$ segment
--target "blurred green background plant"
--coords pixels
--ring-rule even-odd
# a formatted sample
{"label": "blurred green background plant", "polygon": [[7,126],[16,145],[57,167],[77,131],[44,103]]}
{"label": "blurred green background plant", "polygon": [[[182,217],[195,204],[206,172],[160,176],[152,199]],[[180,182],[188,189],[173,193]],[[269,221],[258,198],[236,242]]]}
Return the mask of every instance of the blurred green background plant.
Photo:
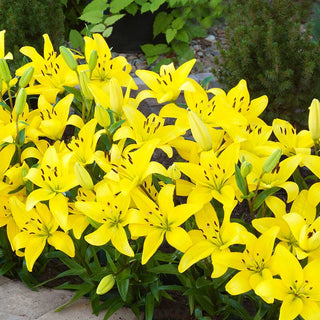
{"label": "blurred green background plant", "polygon": [[21,63],[23,55],[19,53],[19,49],[23,46],[28,45],[32,45],[38,50],[42,51],[43,41],[42,35],[48,33],[55,48],[64,43],[64,24],[65,18],[63,13],[62,4],[60,1],[52,0],[28,0],[20,1],[16,0],[10,1],[4,0],[0,0],[0,30],[6,29],[6,45],[7,51],[11,51],[15,57],[15,62],[18,66]]}
{"label": "blurred green background plant", "polygon": [[269,105],[268,110],[264,115],[265,120],[269,122],[279,115],[299,126],[306,123],[307,111],[304,106],[310,105],[312,98],[318,96],[320,91],[320,66],[319,62],[320,52],[320,46],[319,41],[312,38],[311,33],[310,15],[315,1],[279,0],[270,1],[264,0],[228,0],[227,4],[225,18],[227,26],[226,33],[227,47],[219,46],[221,58],[216,57],[217,68],[214,72],[220,82],[227,88],[232,88],[242,77],[246,80],[254,98],[266,93],[269,98]]}

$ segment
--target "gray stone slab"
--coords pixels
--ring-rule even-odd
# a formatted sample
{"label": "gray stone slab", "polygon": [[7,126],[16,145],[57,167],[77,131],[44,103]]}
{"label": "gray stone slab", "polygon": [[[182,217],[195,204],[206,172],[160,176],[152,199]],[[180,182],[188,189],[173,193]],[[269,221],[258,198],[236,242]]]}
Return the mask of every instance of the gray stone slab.
{"label": "gray stone slab", "polygon": [[73,294],[72,292],[63,290],[57,290],[42,288],[37,292],[31,290],[21,282],[17,281],[9,281],[0,286],[0,312],[7,314],[24,317],[28,317],[33,320],[51,311],[68,302],[72,298]]}
{"label": "gray stone slab", "polygon": [[24,316],[18,316],[6,313],[4,313],[0,311],[0,319],[3,320],[32,320],[31,318]]}
{"label": "gray stone slab", "polygon": [[9,281],[10,281],[10,279],[6,277],[2,276],[0,276],[0,286]]}
{"label": "gray stone slab", "polygon": [[[52,311],[41,316],[36,320],[97,320],[103,320],[106,311],[100,312],[98,316],[92,313],[91,305],[89,299],[81,298],[70,305],[64,309],[58,312]],[[113,320],[135,320],[137,319],[131,310],[126,308],[121,308],[116,312],[108,319]]]}

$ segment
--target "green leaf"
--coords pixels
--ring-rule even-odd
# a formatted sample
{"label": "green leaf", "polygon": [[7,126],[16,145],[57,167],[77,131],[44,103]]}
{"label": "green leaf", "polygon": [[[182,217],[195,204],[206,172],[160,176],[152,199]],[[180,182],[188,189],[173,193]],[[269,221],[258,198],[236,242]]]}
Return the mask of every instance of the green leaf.
{"label": "green leaf", "polygon": [[127,268],[120,273],[116,276],[116,282],[118,290],[119,293],[123,301],[126,301],[126,299],[129,287],[130,277],[130,270],[131,269]]}
{"label": "green leaf", "polygon": [[124,9],[131,4],[134,0],[113,0],[110,5],[110,12],[113,13],[118,13],[122,10]]}
{"label": "green leaf", "polygon": [[139,8],[139,6],[135,3],[131,3],[127,8],[126,6],[126,11],[130,14],[134,16],[138,12]]}
{"label": "green leaf", "polygon": [[168,29],[167,29],[165,34],[167,43],[170,43],[174,38],[177,32],[177,30],[175,29],[170,28]]}
{"label": "green leaf", "polygon": [[88,11],[90,12],[83,13],[79,18],[79,19],[89,23],[96,24],[102,21],[103,16],[103,12],[101,11]]}
{"label": "green leaf", "polygon": [[1,265],[0,270],[0,276],[3,276],[4,275],[11,269],[16,265],[16,262],[12,261],[9,261]]}
{"label": "green leaf", "polygon": [[81,50],[84,46],[84,41],[82,36],[77,30],[73,29],[71,29],[69,35],[69,40],[73,48],[81,48]]}
{"label": "green leaf", "polygon": [[207,286],[212,286],[214,285],[212,279],[207,279],[207,277],[203,276],[199,278],[196,281],[196,288],[201,288]]}
{"label": "green leaf", "polygon": [[185,19],[183,17],[179,17],[175,19],[174,19],[171,24],[172,28],[178,30],[179,30],[183,27],[185,23]]}
{"label": "green leaf", "polygon": [[107,304],[107,307],[108,309],[104,317],[104,320],[106,320],[110,318],[114,313],[125,305],[123,301],[122,301],[120,297],[116,299],[115,298],[113,302]]}
{"label": "green leaf", "polygon": [[154,12],[159,9],[159,8],[162,4],[166,2],[166,0],[153,0],[151,1],[150,10],[152,12]]}
{"label": "green leaf", "polygon": [[73,87],[65,86],[63,86],[65,90],[69,93],[71,93],[75,96],[74,97],[77,101],[82,102],[83,99],[80,91],[77,89]]}
{"label": "green leaf", "polygon": [[99,33],[103,32],[105,29],[106,28],[104,24],[102,23],[97,24],[92,26],[94,27],[90,28],[90,32],[97,33],[95,32]]}
{"label": "green leaf", "polygon": [[150,11],[150,4],[151,3],[147,2],[143,4],[140,10],[142,15],[144,13]]}
{"label": "green leaf", "polygon": [[107,9],[109,5],[108,5],[106,0],[93,0],[84,8],[83,13],[91,12],[94,11],[98,11],[102,13],[103,11]]}
{"label": "green leaf", "polygon": [[113,135],[116,131],[126,120],[124,119],[122,120],[120,120],[116,122],[109,126],[109,130],[111,135]]}
{"label": "green leaf", "polygon": [[83,283],[81,284],[74,284],[72,285],[68,284],[64,284],[55,288],[56,289],[75,289],[77,290],[74,295],[72,299],[67,303],[55,310],[56,312],[60,311],[75,301],[87,294],[96,287],[92,284]]}
{"label": "green leaf", "polygon": [[114,27],[107,27],[109,28],[105,29],[103,33],[102,32],[103,37],[107,38],[108,37],[112,34],[113,28]]}
{"label": "green leaf", "polygon": [[124,14],[115,14],[110,16],[109,16],[104,20],[104,24],[107,26],[108,26],[113,24],[119,20],[126,15]]}
{"label": "green leaf", "polygon": [[170,48],[165,44],[155,44],[157,45],[149,44],[144,44],[146,45],[142,45],[141,48],[145,55],[150,57],[153,56],[158,56],[162,54],[168,53],[170,50]]}
{"label": "green leaf", "polygon": [[168,28],[170,24],[173,19],[173,16],[163,11],[161,11],[156,15],[153,26],[153,33],[154,37],[155,37],[161,33],[165,33],[166,29]]}
{"label": "green leaf", "polygon": [[183,29],[181,30],[179,30],[176,35],[175,38],[177,40],[187,43],[189,43],[189,39],[190,40],[187,32]]}
{"label": "green leaf", "polygon": [[158,274],[169,274],[178,275],[180,274],[178,270],[176,265],[171,264],[167,264],[165,265],[161,265],[148,269],[148,272],[150,272]]}
{"label": "green leaf", "polygon": [[153,319],[154,307],[154,298],[151,292],[148,292],[146,296],[145,305],[145,320],[151,320]]}
{"label": "green leaf", "polygon": [[272,188],[265,190],[257,195],[254,201],[253,205],[253,209],[256,210],[262,205],[267,197],[272,195],[278,191],[279,189],[280,191],[280,187],[272,187]]}
{"label": "green leaf", "polygon": [[235,174],[236,182],[238,187],[242,193],[242,194],[246,196],[247,194],[246,190],[246,186],[245,181],[241,173],[240,169],[236,163],[235,165]]}

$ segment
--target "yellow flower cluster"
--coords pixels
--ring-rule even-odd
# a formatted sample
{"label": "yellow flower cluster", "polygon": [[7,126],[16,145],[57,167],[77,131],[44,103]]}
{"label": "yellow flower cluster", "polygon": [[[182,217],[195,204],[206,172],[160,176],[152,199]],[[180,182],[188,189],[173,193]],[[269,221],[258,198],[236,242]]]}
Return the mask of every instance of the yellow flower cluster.
{"label": "yellow flower cluster", "polygon": [[[0,227],[5,228],[13,251],[18,255],[25,258],[28,270],[32,271],[34,264],[47,244],[73,257],[75,253],[74,243],[82,237],[92,246],[100,246],[111,243],[118,252],[132,258],[138,253],[132,244],[137,238],[145,237],[140,264],[147,264],[165,239],[173,248],[183,253],[179,266],[179,272],[183,272],[196,263],[209,257],[213,267],[212,278],[223,276],[230,267],[238,271],[226,285],[226,291],[235,296],[252,290],[268,303],[281,299],[280,320],[293,320],[300,314],[305,320],[320,319],[320,221],[317,214],[317,207],[320,201],[320,183],[315,183],[308,189],[302,189],[291,177],[303,166],[320,179],[320,160],[318,153],[320,103],[315,99],[310,106],[309,130],[297,131],[289,122],[276,118],[270,127],[259,117],[269,102],[266,95],[251,101],[245,79],[227,93],[219,88],[204,89],[188,76],[195,62],[191,60],[176,69],[173,64],[162,66],[159,74],[141,69],[135,73],[150,87],[133,98],[129,94],[138,88],[130,75],[131,67],[123,57],[112,58],[110,50],[102,36],[98,34],[85,38],[84,56],[61,46],[60,53],[54,51],[48,35],[44,35],[44,51],[42,57],[33,47],[24,47],[20,50],[31,61],[17,70],[13,78],[6,62],[13,56],[9,53],[5,55],[4,31],[0,31],[0,191]],[[245,228],[246,223],[234,222],[232,216],[236,205],[245,200],[249,203],[248,216],[252,221],[251,228]],[[139,110],[140,102],[151,97],[163,105],[159,113],[146,116]],[[170,159],[176,151],[182,159],[167,168],[153,157],[156,149],[161,149]],[[98,285],[97,293],[102,294],[111,289],[115,282],[112,274],[107,274]],[[197,223],[194,229],[186,231],[185,222],[192,218]],[[273,195],[280,189],[286,190],[285,202]],[[176,101],[183,91],[185,107]],[[177,196],[187,197],[185,203],[177,204]],[[174,124],[167,125],[166,118],[175,118]],[[219,216],[216,203],[223,214]]]}

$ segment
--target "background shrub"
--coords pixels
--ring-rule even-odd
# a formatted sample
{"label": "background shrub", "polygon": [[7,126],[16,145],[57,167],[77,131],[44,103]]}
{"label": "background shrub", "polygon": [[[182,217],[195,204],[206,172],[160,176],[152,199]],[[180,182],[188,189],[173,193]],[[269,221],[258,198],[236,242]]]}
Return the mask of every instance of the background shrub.
{"label": "background shrub", "polygon": [[320,43],[313,41],[310,35],[311,26],[302,23],[307,21],[314,1],[310,0],[303,1],[283,0],[239,0],[235,1],[231,0],[227,2],[225,18],[227,25],[226,31],[227,49],[219,46],[221,59],[215,59],[218,66],[217,70],[213,70],[219,81],[229,88],[233,87],[242,78],[247,80],[248,86],[254,98],[266,93],[269,98],[268,112],[264,114],[265,121],[270,121],[279,115],[283,118],[291,121],[297,125],[306,124],[307,108],[311,102],[313,97],[318,97],[320,93]]}
{"label": "background shrub", "polygon": [[21,61],[22,57],[19,52],[19,48],[26,45],[31,45],[41,52],[42,52],[43,42],[42,34],[48,33],[52,42],[54,47],[57,48],[64,40],[64,16],[61,2],[54,0],[14,0],[10,1],[4,0],[0,0],[0,12],[2,13],[0,16],[0,30],[6,29],[6,50],[12,52],[15,57],[15,63]]}

